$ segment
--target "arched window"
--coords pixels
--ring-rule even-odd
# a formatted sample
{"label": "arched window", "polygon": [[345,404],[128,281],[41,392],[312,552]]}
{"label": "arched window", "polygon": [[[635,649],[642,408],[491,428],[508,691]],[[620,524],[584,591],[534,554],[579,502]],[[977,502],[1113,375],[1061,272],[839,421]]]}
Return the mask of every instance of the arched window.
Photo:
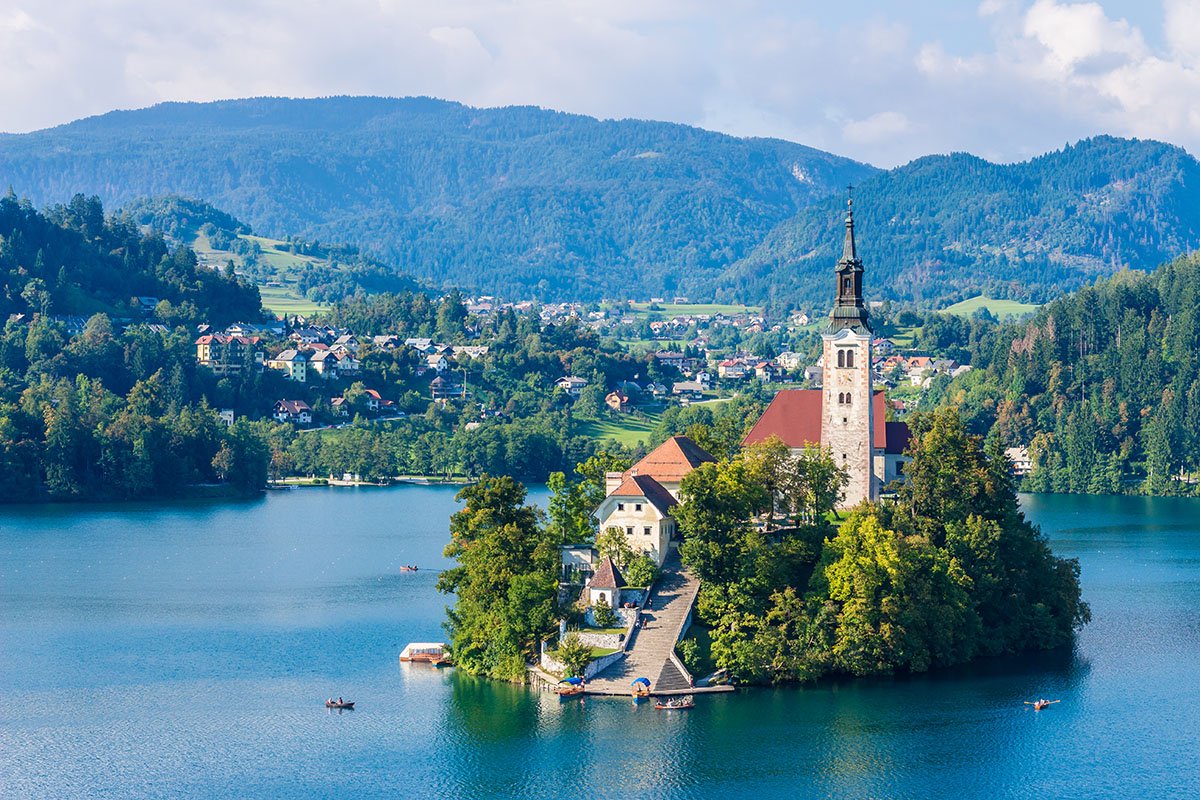
{"label": "arched window", "polygon": [[841,368],[845,367],[845,356],[846,354],[844,350],[839,349],[837,355],[837,367]]}
{"label": "arched window", "polygon": [[599,602],[607,602],[606,597],[606,593],[602,592],[599,593],[599,599],[598,597]]}
{"label": "arched window", "polygon": [[854,354],[852,350],[846,351],[845,367],[850,368],[854,368]]}
{"label": "arched window", "polygon": [[845,397],[844,393],[839,393],[838,398],[838,403],[843,405],[845,401]]}
{"label": "arched window", "polygon": [[848,277],[846,277],[843,282],[844,290],[848,295],[851,291],[851,279]]}
{"label": "arched window", "polygon": [[848,392],[845,397],[845,404],[850,405],[852,402],[852,395]]}

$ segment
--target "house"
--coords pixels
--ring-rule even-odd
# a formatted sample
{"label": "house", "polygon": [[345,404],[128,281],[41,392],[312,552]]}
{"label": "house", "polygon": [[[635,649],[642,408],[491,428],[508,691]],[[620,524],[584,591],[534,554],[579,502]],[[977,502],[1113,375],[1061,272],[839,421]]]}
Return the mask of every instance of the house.
{"label": "house", "polygon": [[634,551],[646,554],[661,566],[668,554],[668,548],[675,531],[675,522],[671,512],[678,502],[665,487],[649,475],[631,475],[624,478],[619,486],[603,500],[596,513],[601,522],[602,531],[615,527],[625,534],[626,540]]}
{"label": "house", "polygon": [[345,397],[335,397],[330,400],[331,411],[335,416],[346,417],[350,416],[350,404]]}
{"label": "house", "polygon": [[267,361],[267,368],[283,372],[289,380],[304,383],[307,379],[308,358],[305,354],[293,349],[288,349]]}
{"label": "house", "polygon": [[353,354],[346,352],[335,352],[337,359],[337,364],[336,368],[339,376],[356,375],[360,369],[361,363]]}
{"label": "house", "polygon": [[665,384],[657,382],[651,382],[644,388],[656,397],[661,397],[666,395],[669,391]]}
{"label": "house", "polygon": [[288,338],[299,343],[308,344],[319,343],[323,343],[326,337],[325,331],[312,327],[303,327],[296,330],[291,333]]}
{"label": "house", "polygon": [[605,400],[606,405],[615,411],[625,413],[631,410],[629,396],[620,390],[616,390],[606,395]]}
{"label": "house", "polygon": [[603,601],[611,607],[616,608],[620,606],[620,590],[624,585],[623,577],[611,558],[606,556],[601,560],[588,584],[588,595],[589,605],[594,605],[599,601]]}
{"label": "house", "polygon": [[411,337],[404,340],[404,345],[414,349],[423,354],[428,353],[433,347],[432,339],[426,338],[419,338]]}
{"label": "house", "polygon": [[223,408],[218,411],[218,417],[228,426],[233,426],[235,419],[235,411],[231,408]]}
{"label": "house", "polygon": [[396,335],[377,335],[372,337],[372,344],[377,348],[383,350],[388,350],[393,349],[399,346],[401,341]]}
{"label": "house", "polygon": [[623,531],[632,550],[648,554],[660,567],[667,557],[676,528],[672,510],[678,503],[681,483],[684,477],[700,465],[716,460],[685,435],[670,438],[627,471],[605,473],[606,496],[596,511],[601,530],[616,528]]}
{"label": "house", "polygon": [[776,360],[780,367],[784,370],[790,373],[797,372],[803,368],[805,358],[801,354],[790,351],[784,351],[779,354]]}
{"label": "house", "polygon": [[755,365],[754,370],[756,378],[763,382],[771,382],[780,374],[779,366],[769,361],[763,361]]}
{"label": "house", "polygon": [[450,368],[450,361],[444,354],[437,353],[426,356],[426,366],[430,369],[435,370],[439,375]]}
{"label": "house", "polygon": [[276,401],[274,408],[273,415],[275,419],[281,422],[289,422],[301,425],[311,424],[312,420],[312,410],[304,400],[285,400]]}
{"label": "house", "polygon": [[337,337],[334,342],[334,349],[339,349],[347,351],[351,353],[357,353],[360,345],[356,337],[352,334],[346,333]]}
{"label": "house", "polygon": [[884,338],[877,338],[872,343],[872,348],[875,354],[886,357],[892,355],[895,350],[894,344],[890,339]]}
{"label": "house", "polygon": [[1012,464],[1012,472],[1015,477],[1021,478],[1026,476],[1032,472],[1033,468],[1033,463],[1027,447],[1007,447],[1005,454]]}
{"label": "house", "polygon": [[569,396],[573,398],[578,397],[584,387],[588,386],[588,380],[574,376],[565,376],[555,381],[553,385],[557,388],[561,389]]}
{"label": "house", "polygon": [[332,380],[339,377],[338,369],[340,362],[336,353],[330,350],[323,350],[315,353],[309,361],[309,367],[321,377],[326,380]]}
{"label": "house", "polygon": [[363,396],[369,411],[378,411],[383,403],[382,397],[378,391],[373,389],[365,389]]}
{"label": "house", "polygon": [[718,376],[723,379],[734,380],[740,380],[745,378],[747,371],[747,365],[740,359],[727,359],[719,363],[718,368]]}
{"label": "house", "polygon": [[813,386],[818,387],[822,386],[823,370],[822,366],[816,365],[812,365],[805,368],[803,376],[806,382]]}
{"label": "house", "polygon": [[672,394],[686,398],[693,398],[702,396],[704,388],[699,382],[693,381],[684,381],[673,383]]}
{"label": "house", "polygon": [[195,340],[197,351],[197,362],[213,371],[217,375],[240,373],[252,365],[262,368],[264,354],[259,347],[259,338],[218,333],[202,335]]}
{"label": "house", "polygon": [[140,310],[146,314],[152,314],[160,300],[158,297],[148,296],[135,296],[131,305]]}

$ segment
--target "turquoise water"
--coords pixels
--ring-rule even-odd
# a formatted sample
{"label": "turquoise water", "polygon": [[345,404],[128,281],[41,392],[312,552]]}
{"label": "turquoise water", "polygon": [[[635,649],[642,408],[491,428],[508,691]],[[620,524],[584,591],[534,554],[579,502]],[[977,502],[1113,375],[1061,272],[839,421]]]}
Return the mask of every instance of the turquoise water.
{"label": "turquoise water", "polygon": [[[240,798],[445,796],[449,797],[758,798],[859,797],[1193,797],[1200,793],[1200,501],[1030,496],[1025,504],[1061,554],[1079,557],[1094,619],[1072,651],[984,662],[965,669],[913,678],[861,681],[701,698],[695,711],[675,715],[600,698],[561,704],[553,696],[397,662],[398,650],[409,640],[440,639],[445,598],[433,590],[455,490],[438,487],[384,489],[308,489],[277,493],[243,504],[0,509],[0,796],[25,798],[188,797]],[[331,693],[359,701],[354,713],[327,713],[321,703]],[[1033,713],[1021,701],[1039,696],[1063,699],[1049,711]],[[405,562],[422,566],[418,573],[398,573]]]}

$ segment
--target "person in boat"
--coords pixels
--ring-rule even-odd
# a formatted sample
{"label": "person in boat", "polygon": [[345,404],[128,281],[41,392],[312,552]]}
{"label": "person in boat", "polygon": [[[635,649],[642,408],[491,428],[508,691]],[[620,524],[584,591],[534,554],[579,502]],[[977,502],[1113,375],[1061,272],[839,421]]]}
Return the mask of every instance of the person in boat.
{"label": "person in boat", "polygon": [[340,695],[337,700],[337,704],[339,705],[343,705],[343,699]]}

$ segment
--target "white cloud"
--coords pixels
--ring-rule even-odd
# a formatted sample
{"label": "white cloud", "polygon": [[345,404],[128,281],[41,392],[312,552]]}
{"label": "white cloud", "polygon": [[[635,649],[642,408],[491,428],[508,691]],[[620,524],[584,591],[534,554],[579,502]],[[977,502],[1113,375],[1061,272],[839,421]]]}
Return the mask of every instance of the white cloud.
{"label": "white cloud", "polygon": [[985,0],[964,9],[961,0],[926,0],[920,6],[863,0],[853,10],[772,0],[511,0],[502,4],[486,0],[208,0],[201,16],[193,4],[166,0],[58,0],[0,0],[0,49],[7,65],[0,72],[0,129],[28,130],[119,107],[135,107],[165,100],[198,100],[266,94],[309,96],[330,94],[435,95],[478,105],[534,104],[604,117],[642,117],[698,124],[742,135],[777,135],[888,166],[927,153],[966,149],[994,159],[1018,159],[1094,133],[1159,137],[1200,151],[1200,121],[1190,99],[1200,96],[1200,1],[1166,0],[1154,7],[1128,0]]}

